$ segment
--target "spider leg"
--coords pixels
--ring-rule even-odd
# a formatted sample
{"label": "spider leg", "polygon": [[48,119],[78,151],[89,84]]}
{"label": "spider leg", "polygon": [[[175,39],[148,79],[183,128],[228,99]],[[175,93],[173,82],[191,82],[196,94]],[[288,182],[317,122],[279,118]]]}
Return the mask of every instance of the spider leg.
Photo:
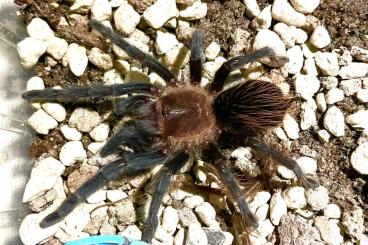
{"label": "spider leg", "polygon": [[138,83],[133,84],[117,84],[105,86],[104,85],[86,86],[76,86],[68,88],[61,89],[57,89],[47,88],[43,90],[34,90],[28,91],[22,94],[22,98],[29,101],[46,101],[69,102],[73,102],[86,100],[91,99],[101,99],[112,96],[118,96],[136,92],[143,92],[150,93],[153,89],[152,85],[148,84]]}
{"label": "spider leg", "polygon": [[96,20],[92,19],[89,22],[89,26],[96,29],[98,31],[117,45],[122,49],[132,58],[136,60],[156,73],[164,79],[164,80],[172,85],[176,85],[177,81],[172,73],[163,65],[156,59],[150,55],[143,52],[136,47],[130,44],[126,41],[117,33],[110,28],[105,26],[101,23]]}
{"label": "spider leg", "polygon": [[157,227],[159,223],[158,216],[158,212],[164,196],[167,191],[170,184],[170,180],[172,175],[173,175],[187,162],[189,158],[188,153],[180,152],[170,160],[164,163],[164,165],[158,174],[155,180],[154,185],[154,192],[153,194],[145,229],[144,230],[142,236],[142,240],[150,243],[154,236]]}
{"label": "spider leg", "polygon": [[132,111],[137,108],[141,105],[147,102],[150,97],[149,95],[141,94],[143,95],[139,95],[131,96],[125,99],[118,101],[115,105],[115,114],[119,116],[124,116],[128,114]]}
{"label": "spider leg", "polygon": [[221,91],[224,85],[225,81],[228,76],[230,72],[239,69],[243,67],[247,64],[261,59],[265,57],[272,57],[275,63],[284,64],[289,60],[285,57],[277,57],[273,49],[268,47],[265,47],[247,54],[242,56],[238,56],[233,58],[222,64],[222,65],[216,73],[213,82],[209,86],[209,91],[217,92]]}
{"label": "spider leg", "polygon": [[191,49],[190,66],[191,82],[195,84],[199,84],[201,80],[202,70],[202,65],[204,56],[203,49],[203,35],[204,35],[202,31],[195,31],[191,42]]}
{"label": "spider leg", "polygon": [[278,163],[288,168],[293,171],[296,175],[298,179],[304,187],[309,188],[316,188],[319,186],[319,182],[315,179],[310,176],[306,175],[298,164],[292,159],[284,155],[280,152],[274,149],[273,149],[261,141],[256,138],[252,137],[249,137],[246,142],[246,145],[250,147],[256,151],[257,152],[263,155],[269,156]]}

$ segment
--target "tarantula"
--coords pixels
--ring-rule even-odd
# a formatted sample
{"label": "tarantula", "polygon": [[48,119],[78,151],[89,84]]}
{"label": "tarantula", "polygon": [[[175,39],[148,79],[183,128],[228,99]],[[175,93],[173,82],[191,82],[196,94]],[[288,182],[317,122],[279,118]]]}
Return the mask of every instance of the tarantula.
{"label": "tarantula", "polygon": [[211,83],[205,89],[199,86],[201,78],[203,58],[203,32],[195,30],[191,43],[190,69],[191,83],[187,84],[178,81],[171,71],[154,58],[128,43],[113,30],[94,20],[90,20],[89,27],[94,28],[121,48],[131,57],[158,74],[167,82],[167,88],[160,88],[147,83],[119,84],[100,86],[81,86],[59,89],[32,90],[23,94],[23,98],[29,101],[45,101],[74,102],[84,100],[96,100],[130,94],[128,98],[118,101],[115,105],[115,113],[120,117],[129,116],[133,118],[112,136],[101,150],[100,155],[105,157],[113,153],[122,145],[128,146],[134,152],[124,152],[122,157],[101,168],[96,175],[85,183],[73,194],[66,199],[57,210],[44,218],[40,223],[41,227],[51,226],[66,217],[76,206],[108,181],[116,178],[123,173],[128,174],[148,169],[159,164],[163,164],[153,183],[154,191],[142,239],[148,243],[153,239],[159,221],[157,215],[163,198],[170,185],[170,179],[188,160],[191,156],[202,157],[217,170],[218,177],[227,188],[229,194],[242,218],[244,224],[251,227],[258,227],[256,216],[250,211],[244,193],[231,169],[229,162],[221,152],[219,140],[236,138],[238,142],[250,147],[257,152],[294,171],[300,182],[308,188],[318,187],[318,182],[305,174],[296,162],[270,147],[255,137],[256,133],[276,126],[281,123],[289,105],[289,101],[278,87],[271,83],[257,80],[242,82],[222,92],[224,84],[230,72],[241,68],[248,63],[264,58],[268,58],[283,65],[287,60],[276,56],[272,49],[266,47],[242,56],[235,57],[222,64]]}

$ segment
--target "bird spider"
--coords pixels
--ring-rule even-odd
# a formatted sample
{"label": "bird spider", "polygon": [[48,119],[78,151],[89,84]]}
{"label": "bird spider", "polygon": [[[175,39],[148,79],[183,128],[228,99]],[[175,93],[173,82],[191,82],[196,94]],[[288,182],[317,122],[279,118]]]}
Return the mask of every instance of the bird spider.
{"label": "bird spider", "polygon": [[280,124],[289,105],[289,101],[283,95],[280,89],[272,83],[257,80],[249,81],[242,81],[237,85],[223,91],[224,83],[230,72],[241,68],[248,63],[267,57],[276,63],[283,64],[287,61],[281,57],[277,57],[271,48],[263,48],[242,56],[235,57],[222,64],[215,76],[213,82],[205,88],[199,86],[202,72],[203,54],[202,40],[204,34],[200,31],[195,31],[192,37],[190,62],[191,84],[185,84],[177,80],[171,71],[154,58],[128,43],[124,39],[111,29],[92,19],[88,25],[94,28],[121,48],[131,57],[158,74],[167,82],[168,87],[160,88],[144,83],[120,84],[97,86],[82,86],[59,89],[32,90],[23,94],[23,98],[29,101],[47,101],[70,102],[85,100],[93,100],[130,94],[132,96],[115,103],[115,111],[118,116],[129,116],[133,119],[129,121],[113,135],[99,153],[103,158],[114,153],[120,145],[127,145],[134,152],[125,152],[120,158],[101,168],[99,172],[65,200],[57,210],[44,218],[40,223],[41,227],[48,227],[64,219],[75,207],[108,181],[116,178],[123,173],[128,174],[153,167],[159,164],[163,165],[153,182],[154,191],[142,239],[148,243],[152,240],[159,222],[157,214],[163,198],[169,187],[171,179],[183,166],[191,156],[206,156],[206,162],[216,169],[220,181],[227,187],[229,198],[234,201],[237,212],[241,214],[242,222],[249,227],[258,227],[257,218],[250,210],[244,193],[231,169],[229,162],[220,151],[219,139],[237,137],[243,145],[251,147],[255,151],[294,171],[302,185],[309,188],[318,187],[318,182],[305,174],[296,162],[270,147],[255,137],[257,132],[267,130]]}

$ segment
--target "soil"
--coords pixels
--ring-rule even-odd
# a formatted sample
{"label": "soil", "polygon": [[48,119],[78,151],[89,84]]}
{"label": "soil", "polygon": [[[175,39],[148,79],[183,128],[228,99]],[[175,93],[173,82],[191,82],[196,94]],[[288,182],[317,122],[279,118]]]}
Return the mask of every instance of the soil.
{"label": "soil", "polygon": [[[340,138],[333,138],[327,145],[318,141],[317,130],[313,129],[300,132],[300,138],[293,141],[289,153],[293,157],[304,155],[313,154],[319,165],[318,170],[318,176],[321,184],[329,189],[331,202],[339,204],[343,209],[349,209],[353,206],[358,205],[365,211],[365,221],[366,233],[368,229],[368,177],[361,176],[350,167],[349,157],[358,144],[359,133],[347,126],[345,136]],[[328,28],[333,43],[329,46],[330,50],[342,47],[350,48],[355,45],[364,48],[368,48],[368,7],[367,0],[322,0],[321,4],[313,14]],[[250,32],[253,37],[255,33],[249,28],[250,20],[243,14],[245,8],[240,0],[219,1],[203,0],[208,3],[208,13],[204,19],[192,23],[194,27],[206,30],[205,43],[209,44],[212,40],[218,42],[222,49],[222,54],[226,57],[232,44],[232,35],[236,28],[240,27]],[[68,1],[56,1],[59,5],[56,10],[50,3],[52,1],[36,0],[20,0],[16,2],[29,4],[20,12],[26,24],[36,15],[46,19],[57,35],[69,41],[76,42],[87,47],[98,46],[105,50],[109,50],[103,40],[85,35],[87,26],[80,25],[74,28],[56,30],[56,25],[60,19],[70,7]],[[76,78],[67,68],[57,65],[49,69],[46,61],[42,61],[37,64],[36,72],[45,82],[48,87],[59,85],[63,86],[75,84],[83,85],[97,83],[102,83],[103,71],[91,65],[82,77]],[[29,151],[31,155],[38,157],[44,153],[57,157],[61,147],[66,142],[57,129],[46,136],[37,135]],[[346,115],[356,111],[360,104],[347,96],[344,101],[336,104]],[[281,142],[274,136],[270,134],[263,137],[268,143],[287,149],[288,147]],[[273,2],[272,1],[263,0],[259,2],[262,7]],[[318,113],[319,125],[323,128],[323,116]],[[69,107],[69,113],[77,105]]]}

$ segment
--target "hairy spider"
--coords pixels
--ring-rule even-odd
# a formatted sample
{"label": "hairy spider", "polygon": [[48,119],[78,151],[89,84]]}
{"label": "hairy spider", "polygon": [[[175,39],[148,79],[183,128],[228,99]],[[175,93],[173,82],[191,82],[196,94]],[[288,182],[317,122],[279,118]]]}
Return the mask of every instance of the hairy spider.
{"label": "hairy spider", "polygon": [[221,152],[220,139],[233,139],[237,142],[250,147],[257,152],[294,171],[301,184],[309,188],[318,187],[318,182],[311,177],[306,176],[294,160],[271,148],[255,137],[257,133],[271,128],[280,124],[289,105],[289,100],[284,97],[280,89],[272,83],[261,81],[242,81],[237,85],[223,91],[224,83],[230,72],[241,68],[246,64],[267,57],[273,61],[282,65],[286,62],[285,58],[277,57],[272,49],[266,47],[245,55],[233,58],[224,63],[216,73],[213,82],[205,88],[199,86],[202,71],[203,55],[202,40],[204,34],[200,31],[195,31],[192,38],[190,64],[191,84],[180,83],[171,72],[154,58],[128,43],[124,39],[111,29],[92,19],[88,25],[97,30],[125,51],[131,57],[161,76],[168,84],[168,88],[159,88],[146,83],[118,84],[103,86],[83,86],[60,89],[31,90],[23,94],[23,98],[30,101],[47,101],[70,102],[85,100],[94,100],[130,94],[128,98],[121,100],[115,104],[115,111],[118,116],[129,116],[133,119],[128,121],[116,134],[112,135],[99,154],[104,157],[114,153],[120,145],[127,145],[133,152],[125,152],[122,157],[101,168],[96,175],[85,183],[73,194],[66,199],[57,210],[46,217],[40,222],[41,227],[51,226],[66,217],[76,206],[108,181],[116,178],[120,175],[147,169],[159,164],[163,165],[153,182],[154,191],[142,240],[149,242],[153,239],[159,221],[157,216],[163,197],[169,187],[171,178],[187,161],[192,156],[200,156],[217,171],[218,177],[227,188],[230,197],[234,202],[237,212],[241,214],[243,224],[249,227],[258,227],[258,221],[249,208],[244,193],[232,171],[228,161]]}

